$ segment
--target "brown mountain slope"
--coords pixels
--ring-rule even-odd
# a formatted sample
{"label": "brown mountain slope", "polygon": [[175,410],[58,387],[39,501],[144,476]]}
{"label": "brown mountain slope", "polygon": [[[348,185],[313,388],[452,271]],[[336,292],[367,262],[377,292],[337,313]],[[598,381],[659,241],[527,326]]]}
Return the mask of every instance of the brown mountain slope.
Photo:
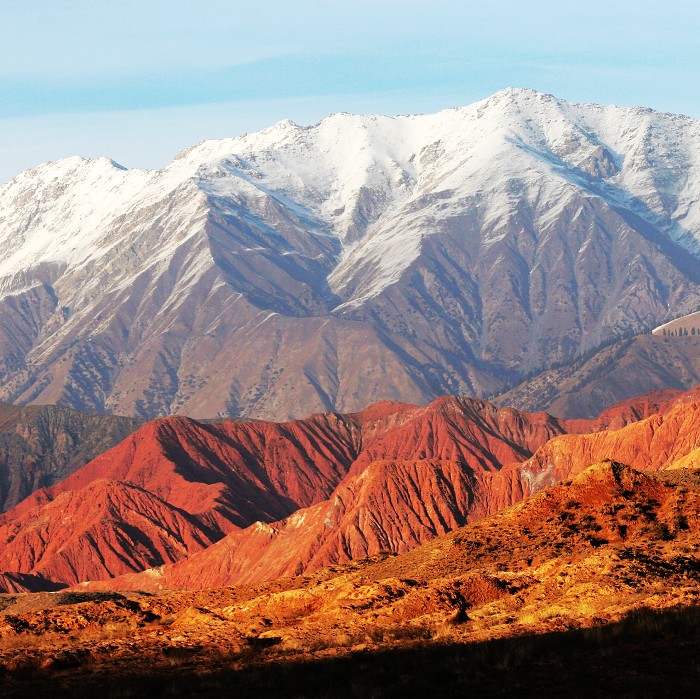
{"label": "brown mountain slope", "polygon": [[[13,557],[2,559],[1,571],[35,572],[35,559],[59,582],[109,577],[134,570],[129,552],[97,535],[94,546],[108,562],[95,571],[63,557],[51,562],[61,549],[82,544],[73,542],[80,533],[58,527],[55,520],[78,516],[74,504],[89,496],[84,493],[97,481],[127,482],[195,519],[199,526],[215,538],[257,521],[294,520],[294,510],[325,501],[332,494],[347,501],[347,519],[338,519],[339,532],[355,518],[355,496],[368,499],[368,511],[381,510],[387,482],[395,482],[397,493],[409,486],[405,499],[396,501],[395,522],[364,545],[361,540],[367,536],[363,519],[357,541],[350,545],[342,537],[318,554],[316,567],[328,560],[347,560],[349,555],[361,555],[378,547],[406,548],[465,522],[471,495],[470,474],[496,470],[508,463],[520,462],[563,428],[547,414],[528,415],[465,399],[440,399],[425,408],[396,404],[379,404],[351,416],[321,415],[290,423],[228,423],[207,426],[185,418],[160,419],[146,425],[128,439],[54,487],[39,491],[0,519],[0,542],[12,543]],[[428,456],[411,481],[400,468],[383,473],[376,464],[375,454]],[[307,565],[316,545],[311,541],[304,553],[293,547],[282,552],[274,570],[275,575],[292,564],[289,557],[302,556],[295,564]],[[46,537],[33,538],[25,523],[37,520],[57,529],[53,539]],[[410,526],[401,525],[408,507],[421,508],[423,499],[435,498],[433,504],[410,520]],[[141,522],[138,537],[150,538],[147,520]],[[336,489],[350,468],[351,478],[340,495]],[[72,498],[65,507],[52,506],[63,496]],[[318,524],[323,532],[329,529],[324,517]],[[374,467],[368,476],[363,473],[369,464]],[[259,523],[247,532],[267,526]],[[389,536],[391,544],[381,544]]]}
{"label": "brown mountain slope", "polygon": [[27,171],[0,189],[0,397],[15,402],[60,402],[83,408],[152,417],[175,413],[209,417],[215,414],[277,419],[322,410],[358,411],[368,400],[391,399],[424,402],[446,393],[490,394],[536,368],[570,360],[622,332],[639,331],[700,307],[699,211],[695,158],[700,145],[696,120],[647,110],[572,104],[532,90],[506,89],[479,103],[433,115],[396,117],[337,114],[307,128],[285,121],[261,132],[190,147],[160,171],[128,170],[109,161],[72,158]]}
{"label": "brown mountain slope", "polygon": [[17,407],[0,402],[0,512],[11,508],[34,491],[54,484],[67,476],[122,440],[139,427],[143,421],[130,418],[83,413],[75,410],[58,406],[39,406]]}
{"label": "brown mountain slope", "polygon": [[234,532],[214,546],[174,566],[113,582],[117,586],[141,589],[161,589],[234,584],[259,581],[318,569],[326,565],[375,554],[382,550],[404,551],[466,522],[490,515],[586,468],[588,464],[611,458],[626,459],[639,469],[654,470],[700,464],[697,436],[700,432],[700,403],[680,403],[665,414],[656,415],[616,431],[561,436],[551,439],[523,464],[512,463],[495,472],[457,460],[374,461],[359,474],[351,475],[328,500],[270,525],[259,523],[244,530]]}
{"label": "brown mountain slope", "polygon": [[560,368],[546,371],[491,399],[495,404],[513,406],[522,410],[543,410],[563,418],[593,418],[606,408],[647,392],[666,389],[686,390],[700,383],[700,336],[672,338],[647,334],[620,341],[606,347],[583,360],[579,360]]}
{"label": "brown mountain slope", "polygon": [[145,491],[129,484],[107,480],[97,480],[81,490],[64,492],[41,508],[30,509],[3,527],[3,545],[0,551],[0,570],[17,571],[68,584],[82,580],[109,577],[129,569],[135,571],[183,558],[187,552],[201,550],[216,539],[215,532],[209,531],[194,518]]}
{"label": "brown mountain slope", "polygon": [[[156,687],[159,692],[214,696],[231,687],[279,695],[281,683],[293,680],[295,693],[321,696],[331,687],[342,696],[367,695],[372,690],[392,695],[439,689],[445,696],[480,687],[487,696],[502,694],[504,684],[521,696],[531,695],[533,685],[558,696],[567,677],[578,692],[596,696],[629,692],[666,695],[695,663],[697,625],[684,626],[678,617],[666,624],[658,611],[683,608],[690,611],[700,598],[700,478],[697,470],[643,474],[613,461],[592,465],[569,482],[552,487],[509,509],[394,557],[385,555],[305,576],[253,586],[151,595],[72,591],[51,595],[0,597],[0,660],[7,688],[31,690],[50,682],[67,692]],[[662,628],[661,639],[650,644],[653,630]],[[534,685],[529,679],[533,667],[540,667]],[[596,684],[602,666],[609,675]],[[331,658],[342,658],[344,662],[331,666]],[[409,652],[402,663],[398,651]],[[523,636],[536,634],[529,644]]]}

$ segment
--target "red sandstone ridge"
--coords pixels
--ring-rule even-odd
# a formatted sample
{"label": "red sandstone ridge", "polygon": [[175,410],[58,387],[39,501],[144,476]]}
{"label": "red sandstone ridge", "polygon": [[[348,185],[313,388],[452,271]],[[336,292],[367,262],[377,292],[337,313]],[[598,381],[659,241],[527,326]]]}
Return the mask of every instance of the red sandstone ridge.
{"label": "red sandstone ridge", "polygon": [[98,455],[120,442],[141,425],[142,421],[129,418],[85,413],[54,405],[21,407],[0,403],[0,512],[10,509],[37,489],[55,484],[86,464]]}
{"label": "red sandstone ridge", "polygon": [[633,422],[639,421],[658,414],[664,414],[678,405],[700,400],[700,385],[688,390],[672,389],[663,389],[649,392],[620,402],[603,410],[597,417],[591,420],[581,419],[572,419],[564,421],[566,432],[571,433],[596,432],[604,430],[617,430]]}
{"label": "red sandstone ridge", "polygon": [[101,589],[165,589],[210,587],[255,582],[314,571],[328,565],[365,557],[382,550],[405,551],[465,524],[470,511],[476,479],[470,468],[453,461],[419,460],[415,461],[374,461],[358,476],[351,477],[338,487],[331,499],[297,512],[284,520],[271,524],[258,523],[244,530],[233,532],[214,545],[178,564],[96,585]]}
{"label": "red sandstone ridge", "polygon": [[428,459],[460,462],[478,470],[497,470],[507,463],[521,462],[552,437],[566,431],[561,421],[544,413],[527,413],[508,408],[497,408],[485,401],[465,398],[443,397],[422,408],[403,414],[403,420],[392,429],[363,441],[363,450],[353,465],[352,474],[358,474],[375,460],[419,460]]}
{"label": "red sandstone ridge", "polygon": [[675,398],[675,406],[664,413],[658,414],[618,430],[576,435],[563,435],[551,440],[526,462],[508,472],[521,481],[523,491],[528,494],[575,475],[589,464],[607,459],[616,459],[641,471],[700,466],[700,402],[684,402],[685,395]]}
{"label": "red sandstone ridge", "polygon": [[212,543],[215,536],[192,517],[133,485],[109,480],[98,480],[81,490],[61,493],[52,501],[41,507],[30,509],[2,527],[3,546],[0,550],[0,570],[25,573],[64,583],[74,583],[81,580],[111,577],[127,570],[138,571],[156,564],[176,561],[185,557],[188,552],[200,550]]}
{"label": "red sandstone ridge", "polygon": [[107,578],[178,560],[211,544],[226,532],[262,519],[272,521],[328,496],[350,466],[359,448],[358,429],[354,421],[330,414],[290,423],[230,423],[209,426],[184,418],[158,419],[144,426],[127,439],[53,487],[38,491],[0,518],[0,571],[38,575],[47,580],[44,590],[55,582],[71,584],[82,580]]}
{"label": "red sandstone ridge", "polygon": [[[362,482],[372,485],[364,491],[370,511],[385,509],[387,518],[395,516],[395,523],[384,522],[390,546],[405,549],[464,522],[470,490],[470,473],[495,471],[507,463],[520,462],[563,428],[547,414],[528,415],[479,401],[443,398],[424,408],[399,404],[382,403],[350,416],[328,414],[288,423],[231,423],[204,425],[185,418],[160,419],[146,425],[129,438],[54,487],[37,492],[0,520],[0,542],[6,542],[7,554],[0,559],[0,570],[35,572],[60,582],[105,578],[165,563],[201,549],[205,544],[227,532],[236,537],[237,527],[294,517],[291,512],[337,496],[345,474],[352,471],[343,496],[348,501],[347,523],[354,519],[353,501],[348,493]],[[64,517],[58,501],[95,498],[90,489],[107,478],[115,491],[127,483],[153,498],[162,507],[182,513],[200,531],[200,540],[191,535],[176,551],[159,549],[136,561],[115,542],[100,537],[99,519],[89,534],[92,544],[86,549],[83,530],[61,530],[62,535],[46,533],[60,530],[56,523]],[[394,514],[374,502],[383,499],[390,479],[395,479],[397,493],[408,484],[414,489],[405,503],[400,500]],[[380,455],[392,463],[411,458],[423,475],[410,476],[401,468],[382,474],[375,465]],[[103,548],[118,552],[96,568],[82,565],[63,551],[81,551],[99,559]],[[128,550],[136,539],[146,541],[159,536],[144,518],[132,525],[132,537],[122,542]],[[340,540],[317,558],[332,561],[336,547],[344,559],[364,551],[359,540],[350,547]],[[430,510],[404,525],[406,508],[415,507],[424,498]],[[35,537],[29,522],[44,522],[46,527]],[[450,500],[447,489],[461,488],[459,496]],[[365,548],[380,546],[381,534]],[[435,504],[431,506],[429,493],[434,492]],[[373,465],[372,471],[365,476],[362,471]],[[268,526],[257,524],[249,531]],[[305,553],[301,565],[309,562]],[[358,531],[365,530],[364,519]]]}
{"label": "red sandstone ridge", "polygon": [[[567,477],[573,467],[551,470],[545,455],[552,444],[606,443],[615,433],[561,437],[566,429],[588,430],[592,422],[564,423],[544,413],[528,414],[472,399],[440,398],[424,408],[384,402],[352,415],[325,414],[287,423],[240,423],[202,424],[182,417],[155,420],[56,486],[37,492],[0,519],[0,570],[33,575],[59,583],[99,580],[181,561],[175,569],[165,566],[162,579],[152,573],[135,583],[143,587],[223,584],[272,578],[372,554],[384,549],[404,551],[466,523],[494,513],[558,478]],[[599,417],[597,425],[635,419],[652,405],[667,406],[690,397],[674,394],[628,403]],[[578,446],[576,462],[581,468],[601,458],[625,458],[630,453],[626,443],[638,433],[621,431],[616,448],[601,446],[597,451]],[[668,421],[677,412],[694,408],[690,403],[655,419]],[[105,502],[104,507],[83,511],[84,502]],[[649,420],[629,428],[648,429]],[[226,534],[222,542],[201,551]]]}
{"label": "red sandstone ridge", "polygon": [[176,417],[157,419],[145,425],[125,440],[55,486],[37,492],[23,502],[0,522],[10,522],[20,513],[49,502],[62,493],[78,491],[99,478],[126,482],[148,491],[173,507],[181,509],[198,519],[202,525],[222,533],[257,520],[271,521],[282,518],[302,506],[307,506],[328,496],[350,466],[359,450],[358,428],[353,421],[329,413],[287,423],[240,423],[202,424],[187,418]]}
{"label": "red sandstone ridge", "polygon": [[[440,460],[434,452],[429,459],[402,461],[375,460],[357,474],[354,469],[329,500],[296,512],[280,522],[269,524],[259,523],[242,531],[235,531],[208,549],[180,563],[141,575],[122,578],[100,587],[158,589],[225,585],[259,581],[316,570],[323,566],[375,554],[381,550],[404,551],[468,522],[493,514],[546,487],[578,473],[592,463],[613,459],[630,463],[635,469],[650,470],[700,463],[697,436],[700,432],[700,403],[683,403],[683,396],[673,396],[677,407],[616,431],[556,436],[521,465],[509,461],[499,470],[489,470],[490,463],[475,458],[471,466],[453,444],[457,460]],[[426,420],[429,425],[447,406],[451,412],[459,402],[438,402]],[[432,444],[438,452],[447,446],[447,442],[436,438]],[[522,424],[522,416],[513,411],[517,419],[503,425]],[[427,429],[425,423],[416,424],[415,434]],[[399,428],[403,434],[410,424],[410,420]]]}

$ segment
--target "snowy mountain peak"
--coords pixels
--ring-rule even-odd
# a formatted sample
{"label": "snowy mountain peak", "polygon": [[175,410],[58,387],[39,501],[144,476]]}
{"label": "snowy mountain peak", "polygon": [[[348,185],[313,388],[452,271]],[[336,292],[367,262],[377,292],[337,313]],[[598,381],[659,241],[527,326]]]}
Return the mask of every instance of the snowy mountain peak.
{"label": "snowy mountain peak", "polygon": [[[205,193],[219,196],[247,192],[247,196],[287,198],[315,215],[344,245],[343,260],[356,260],[355,248],[367,235],[383,237],[373,226],[395,210],[399,214],[427,192],[443,189],[457,202],[500,187],[514,177],[546,187],[553,196],[569,184],[584,185],[592,196],[601,195],[599,188],[609,181],[619,199],[646,203],[649,215],[670,217],[680,213],[687,224],[683,232],[674,234],[678,242],[695,251],[698,246],[700,217],[694,191],[683,178],[669,177],[676,162],[692,168],[698,157],[698,123],[648,111],[572,104],[535,90],[509,87],[471,106],[432,115],[391,117],[333,114],[312,127],[301,127],[288,120],[253,134],[202,143],[180,152],[172,163],[161,171],[129,171],[105,157],[94,160],[68,158],[21,174],[0,191],[6,240],[11,218],[16,218],[16,228],[26,229],[28,217],[37,222],[35,207],[88,217],[136,204],[131,198],[159,199],[178,189],[186,180],[195,179]],[[501,198],[490,202],[488,219],[508,214],[509,204]],[[30,192],[35,193],[32,211],[11,209]],[[408,232],[406,245],[417,253],[415,237]],[[380,279],[371,294],[385,287]],[[334,277],[345,279],[342,269]]]}
{"label": "snowy mountain peak", "polygon": [[[700,122],[641,109],[575,104],[532,90],[509,87],[475,104],[434,114],[397,116],[334,114],[309,127],[283,121],[259,132],[201,143],[182,151],[162,170],[126,169],[108,159],[68,158],[22,173],[0,189],[0,398],[69,402],[86,407],[152,414],[180,410],[249,413],[266,400],[266,416],[275,415],[301,380],[318,402],[307,407],[355,409],[371,399],[390,397],[418,401],[429,394],[488,391],[511,375],[572,356],[617,332],[661,322],[668,309],[694,311],[700,228]],[[350,385],[360,380],[352,368],[360,335],[375,354],[363,377],[377,391],[352,403]],[[214,365],[218,379],[201,378]]]}

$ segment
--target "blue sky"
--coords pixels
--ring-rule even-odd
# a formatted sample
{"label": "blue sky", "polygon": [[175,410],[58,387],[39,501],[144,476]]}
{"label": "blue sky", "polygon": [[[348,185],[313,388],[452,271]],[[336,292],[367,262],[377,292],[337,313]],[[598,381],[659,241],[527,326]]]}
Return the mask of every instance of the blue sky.
{"label": "blue sky", "polygon": [[474,2],[467,0],[309,0],[305,1],[141,0],[0,0],[0,183],[41,162],[74,154],[88,156],[107,155],[129,167],[161,167],[181,148],[206,138],[229,136],[265,127],[286,117],[305,125],[336,111],[396,113],[430,112],[472,102],[507,86],[533,87],[571,100],[646,106],[700,117],[700,3],[688,1],[598,0],[576,3],[548,0]]}

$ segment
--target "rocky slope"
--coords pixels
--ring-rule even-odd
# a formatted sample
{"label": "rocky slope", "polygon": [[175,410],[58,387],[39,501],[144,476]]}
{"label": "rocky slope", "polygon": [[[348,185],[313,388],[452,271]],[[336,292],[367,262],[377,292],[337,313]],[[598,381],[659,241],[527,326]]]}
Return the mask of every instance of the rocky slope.
{"label": "rocky slope", "polygon": [[356,411],[372,400],[397,399],[421,404],[441,394],[490,395],[519,377],[547,364],[569,361],[619,333],[651,327],[700,306],[700,182],[695,175],[700,147],[700,126],[693,119],[645,110],[572,104],[535,91],[508,89],[473,105],[426,116],[383,117],[337,114],[310,128],[283,122],[263,132],[194,146],[161,171],[126,170],[108,160],[68,159],[22,173],[0,191],[0,397],[17,403],[54,403],[149,417],[177,412],[196,417],[220,414],[281,419],[318,410]]}
{"label": "rocky slope", "polygon": [[36,406],[20,408],[6,404],[0,404],[0,512],[10,509],[37,489],[55,484],[125,438],[143,422],[135,419],[85,413],[57,406]]}
{"label": "rocky slope", "polygon": [[[433,458],[439,472],[445,459],[452,459],[451,478],[467,478],[470,472],[495,471],[510,463],[521,462],[554,435],[564,431],[558,421],[543,413],[531,415],[508,409],[498,409],[482,401],[441,398],[425,408],[385,402],[348,416],[325,414],[287,423],[263,422],[204,424],[182,417],[160,418],[142,427],[124,441],[56,485],[36,492],[0,518],[0,571],[38,575],[56,582],[71,584],[84,580],[106,578],[182,558],[245,526],[265,533],[273,523],[289,516],[300,525],[304,521],[291,514],[338,496],[338,488],[350,476],[346,489],[366,480],[365,470],[377,468],[377,459]],[[421,514],[412,520],[417,528],[414,537],[396,521],[396,541],[417,542],[465,522],[462,510],[470,492],[467,488],[456,501],[442,503],[445,478],[437,472],[412,488],[411,502],[418,503],[432,489],[442,511],[423,523]],[[92,501],[107,503],[87,517],[81,508]],[[138,516],[137,493],[149,515]],[[172,546],[165,548],[157,542],[170,537]],[[280,560],[299,554],[289,548]],[[355,508],[348,506],[348,517],[355,517]],[[380,472],[377,487],[386,485]],[[399,470],[394,477],[406,479]],[[245,565],[241,555],[236,566]],[[318,523],[327,529],[332,523]]]}
{"label": "rocky slope", "polygon": [[690,694],[697,679],[697,604],[700,597],[700,561],[698,555],[700,484],[697,469],[644,474],[614,461],[591,465],[567,483],[554,486],[509,509],[397,556],[383,555],[305,576],[252,586],[157,594],[64,592],[53,595],[0,595],[0,662],[5,690],[12,696],[37,695],[47,686],[71,696],[122,695],[127,691],[179,696],[218,696],[234,687],[240,696],[295,694],[355,696],[428,693],[502,695],[505,682],[510,693],[530,697],[534,686],[549,695],[572,694]]}
{"label": "rocky slope", "polygon": [[593,418],[605,408],[648,392],[669,389],[684,391],[700,383],[700,336],[666,337],[646,334],[614,343],[572,364],[540,373],[509,390],[491,399],[497,405],[511,405],[523,410],[543,410],[563,418]]}
{"label": "rocky slope", "polygon": [[[328,500],[299,511],[279,522],[255,525],[233,532],[209,548],[177,564],[95,585],[97,589],[137,589],[154,590],[248,583],[317,570],[322,567],[372,555],[384,550],[403,552],[464,524],[491,515],[546,487],[571,477],[591,463],[610,458],[623,458],[641,470],[689,467],[698,464],[697,434],[700,429],[700,402],[686,402],[696,394],[667,397],[666,411],[616,430],[553,437],[522,464],[511,458],[492,471],[481,458],[471,461],[456,454],[450,458],[438,444],[409,461],[374,460],[358,473],[353,469]],[[622,405],[619,415],[629,415],[629,405]],[[612,410],[602,419],[612,421]]]}

